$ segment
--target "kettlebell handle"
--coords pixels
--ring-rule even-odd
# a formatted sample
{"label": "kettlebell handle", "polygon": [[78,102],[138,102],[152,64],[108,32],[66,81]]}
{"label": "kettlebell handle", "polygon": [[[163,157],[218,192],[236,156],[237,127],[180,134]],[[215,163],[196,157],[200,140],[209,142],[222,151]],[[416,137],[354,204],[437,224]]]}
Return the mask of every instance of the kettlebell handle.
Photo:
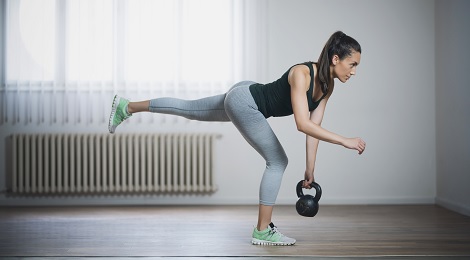
{"label": "kettlebell handle", "polygon": [[[316,193],[314,197],[314,199],[317,203],[320,199],[322,194],[322,190],[320,185],[318,183],[314,182],[310,184],[316,191]],[[297,193],[297,195],[299,198],[304,196],[304,194],[302,190],[302,185],[304,181],[305,180],[301,180],[297,185],[296,189]]]}

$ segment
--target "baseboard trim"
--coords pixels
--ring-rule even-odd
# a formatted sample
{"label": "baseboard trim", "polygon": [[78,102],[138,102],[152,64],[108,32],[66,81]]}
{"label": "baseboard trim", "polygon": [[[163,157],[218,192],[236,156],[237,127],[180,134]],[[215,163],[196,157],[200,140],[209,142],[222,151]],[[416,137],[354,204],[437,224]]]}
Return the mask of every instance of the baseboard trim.
{"label": "baseboard trim", "polygon": [[465,205],[458,203],[456,203],[447,199],[442,198],[440,197],[436,197],[435,202],[438,205],[448,209],[467,216],[470,216],[470,205]]}
{"label": "baseboard trim", "polygon": [[[207,195],[190,196],[178,195],[167,195],[113,196],[75,196],[69,197],[65,196],[51,197],[46,196],[44,197],[8,197],[1,193],[0,198],[0,206],[77,206],[110,205],[116,206],[127,205],[258,205],[258,199],[249,197],[231,197],[220,198]],[[435,204],[435,199],[430,197],[416,197],[412,198],[350,198],[346,199],[342,198],[321,198],[320,205],[399,205],[422,204]],[[276,205],[295,205],[297,198],[293,197],[291,198],[278,198]]]}

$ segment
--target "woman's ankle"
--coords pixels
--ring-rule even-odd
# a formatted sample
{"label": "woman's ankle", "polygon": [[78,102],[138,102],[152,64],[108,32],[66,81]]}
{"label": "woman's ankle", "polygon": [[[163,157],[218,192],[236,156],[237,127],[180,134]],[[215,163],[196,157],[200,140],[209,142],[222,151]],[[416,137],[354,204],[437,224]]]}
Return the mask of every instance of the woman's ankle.
{"label": "woman's ankle", "polygon": [[273,206],[269,206],[260,204],[259,207],[259,213],[257,227],[258,231],[260,231],[265,230],[272,221],[271,220],[272,218]]}
{"label": "woman's ankle", "polygon": [[140,112],[144,112],[149,111],[149,101],[141,101],[139,102],[129,102],[128,107],[127,106],[128,113],[132,114],[135,113]]}

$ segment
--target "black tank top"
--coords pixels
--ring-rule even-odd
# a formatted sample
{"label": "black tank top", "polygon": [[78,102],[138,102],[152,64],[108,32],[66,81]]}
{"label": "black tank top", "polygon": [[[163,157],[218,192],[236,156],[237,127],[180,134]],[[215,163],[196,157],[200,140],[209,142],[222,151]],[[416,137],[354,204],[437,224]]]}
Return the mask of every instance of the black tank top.
{"label": "black tank top", "polygon": [[[295,65],[290,68],[276,81],[266,84],[261,84],[257,83],[253,84],[249,87],[251,93],[258,107],[258,110],[267,118],[272,117],[280,117],[294,114],[293,113],[291,98],[291,87],[288,81],[288,76],[291,69]],[[300,64],[309,66],[311,79],[309,88],[306,93],[306,97],[308,102],[309,111],[316,109],[321,100],[326,96],[326,92],[316,103],[313,99],[314,77],[313,62],[306,62]]]}

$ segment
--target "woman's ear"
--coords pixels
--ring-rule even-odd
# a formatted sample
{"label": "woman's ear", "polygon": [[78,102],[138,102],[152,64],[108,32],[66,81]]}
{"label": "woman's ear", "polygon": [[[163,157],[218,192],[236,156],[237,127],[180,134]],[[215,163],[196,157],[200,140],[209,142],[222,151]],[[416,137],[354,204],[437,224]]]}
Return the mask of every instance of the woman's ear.
{"label": "woman's ear", "polygon": [[333,65],[337,65],[340,60],[338,55],[335,54],[332,58],[332,63]]}

